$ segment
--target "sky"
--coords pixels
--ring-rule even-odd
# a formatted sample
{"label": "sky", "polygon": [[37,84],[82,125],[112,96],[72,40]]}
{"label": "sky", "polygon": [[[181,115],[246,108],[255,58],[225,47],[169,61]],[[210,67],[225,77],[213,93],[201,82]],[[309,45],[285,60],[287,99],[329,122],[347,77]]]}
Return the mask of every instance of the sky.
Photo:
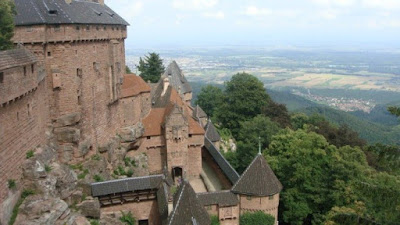
{"label": "sky", "polygon": [[172,48],[177,46],[188,47],[237,46],[307,46],[311,47],[340,46],[359,48],[372,46],[382,48],[400,47],[400,0],[106,0],[106,4],[128,21],[130,24],[126,46],[133,49],[156,47]]}

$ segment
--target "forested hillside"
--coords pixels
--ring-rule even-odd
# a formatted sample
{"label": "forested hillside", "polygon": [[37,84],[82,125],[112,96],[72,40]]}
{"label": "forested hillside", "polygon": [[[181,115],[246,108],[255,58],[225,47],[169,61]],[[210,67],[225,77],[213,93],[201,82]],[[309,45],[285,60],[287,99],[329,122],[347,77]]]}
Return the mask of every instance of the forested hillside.
{"label": "forested hillside", "polygon": [[[266,91],[261,81],[249,74],[240,73],[233,76],[222,88],[210,85],[204,86],[198,94],[196,102],[212,117],[213,121],[224,137],[233,138],[237,144],[237,150],[224,153],[226,157],[239,173],[243,172],[258,152],[258,142],[262,147],[262,152],[284,187],[281,193],[279,212],[279,220],[281,224],[309,225],[313,224],[336,225],[397,225],[400,220],[400,147],[381,144],[369,145],[351,127],[366,131],[367,135],[385,137],[390,141],[390,131],[369,121],[363,121],[353,115],[317,105],[304,99],[289,94],[281,95],[277,92]],[[285,100],[295,112],[289,113],[285,105],[279,104]]]}

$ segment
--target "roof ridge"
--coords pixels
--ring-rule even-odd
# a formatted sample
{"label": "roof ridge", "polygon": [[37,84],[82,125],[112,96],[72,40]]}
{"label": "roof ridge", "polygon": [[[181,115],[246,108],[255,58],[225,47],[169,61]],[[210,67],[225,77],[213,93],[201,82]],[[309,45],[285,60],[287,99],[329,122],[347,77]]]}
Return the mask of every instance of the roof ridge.
{"label": "roof ridge", "polygon": [[243,178],[250,168],[255,162],[257,160],[259,156],[262,156],[260,155],[256,155],[258,156],[254,158],[251,164],[249,164],[249,165],[240,177],[239,179],[234,185],[231,189],[232,191],[236,186],[241,180]]}
{"label": "roof ridge", "polygon": [[133,177],[120,179],[112,180],[105,181],[92,183],[91,185],[104,184],[117,182],[122,181],[127,181],[141,179],[157,177],[164,177],[164,175],[162,174],[155,174],[157,175],[153,175],[138,177]]}

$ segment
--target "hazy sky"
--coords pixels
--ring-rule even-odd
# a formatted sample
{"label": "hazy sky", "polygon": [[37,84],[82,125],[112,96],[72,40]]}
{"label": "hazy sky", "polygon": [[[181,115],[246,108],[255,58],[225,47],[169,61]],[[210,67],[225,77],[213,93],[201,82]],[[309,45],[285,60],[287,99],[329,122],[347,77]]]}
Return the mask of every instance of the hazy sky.
{"label": "hazy sky", "polygon": [[105,3],[126,19],[130,24],[127,43],[128,48],[191,46],[242,45],[269,46],[285,46],[289,45],[300,46],[350,46],[359,47],[368,46],[391,47],[400,45],[400,0],[109,0],[108,0]]}

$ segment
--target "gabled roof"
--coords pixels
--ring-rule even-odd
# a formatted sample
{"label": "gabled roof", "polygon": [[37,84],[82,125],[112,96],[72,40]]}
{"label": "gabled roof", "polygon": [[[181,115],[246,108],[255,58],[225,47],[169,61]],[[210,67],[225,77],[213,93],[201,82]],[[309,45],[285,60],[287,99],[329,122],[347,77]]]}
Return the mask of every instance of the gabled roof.
{"label": "gabled roof", "polygon": [[232,192],[252,196],[269,196],[274,195],[278,193],[283,189],[282,185],[262,155],[258,154],[257,156],[244,172],[239,179],[232,188]]}
{"label": "gabled roof", "polygon": [[170,215],[168,219],[168,225],[186,225],[190,224],[203,225],[209,225],[211,222],[208,213],[200,202],[196,194],[191,186],[188,182],[184,181],[177,191],[174,196],[174,208]]}
{"label": "gabled roof", "polygon": [[22,49],[17,49],[2,51],[0,51],[0,70],[5,70],[7,69],[34,63],[38,61],[37,59],[32,53],[25,49],[21,48]]}
{"label": "gabled roof", "polygon": [[162,222],[162,224],[165,224],[167,222],[168,216],[168,187],[166,183],[164,181],[157,192],[157,198],[158,208],[160,216],[160,218]]}
{"label": "gabled roof", "polygon": [[157,189],[160,185],[164,178],[164,175],[154,175],[150,176],[129,178],[114,180],[107,181],[94,183],[91,184],[92,194],[94,197],[120,193],[151,189]]}
{"label": "gabled roof", "polygon": [[222,207],[235,206],[239,204],[238,197],[233,193],[229,190],[225,190],[227,191],[210,192],[200,193],[197,194],[201,204],[204,206],[217,205],[220,207]]}
{"label": "gabled roof", "polygon": [[207,115],[202,109],[199,105],[195,105],[197,106],[193,109],[193,117],[197,119],[200,118],[205,118],[209,117]]}
{"label": "gabled roof", "polygon": [[17,26],[47,24],[93,24],[116,25],[129,25],[126,21],[107,6],[94,2],[73,0],[71,4],[66,3],[65,0],[14,0],[16,8],[17,14],[15,17],[15,23]]}
{"label": "gabled roof", "polygon": [[134,74],[125,74],[124,77],[123,83],[121,87],[121,98],[124,98],[136,96],[142,93],[150,93],[151,89],[149,85],[139,76],[137,76]]}
{"label": "gabled roof", "polygon": [[208,120],[208,121],[205,127],[206,132],[206,136],[210,141],[215,142],[220,141],[221,138],[217,130],[211,121],[212,120]]}
{"label": "gabled roof", "polygon": [[176,61],[172,61],[166,69],[164,76],[168,77],[170,84],[179,92],[177,93],[183,94],[187,93],[192,92],[192,89],[189,83],[185,77],[184,76]]}

